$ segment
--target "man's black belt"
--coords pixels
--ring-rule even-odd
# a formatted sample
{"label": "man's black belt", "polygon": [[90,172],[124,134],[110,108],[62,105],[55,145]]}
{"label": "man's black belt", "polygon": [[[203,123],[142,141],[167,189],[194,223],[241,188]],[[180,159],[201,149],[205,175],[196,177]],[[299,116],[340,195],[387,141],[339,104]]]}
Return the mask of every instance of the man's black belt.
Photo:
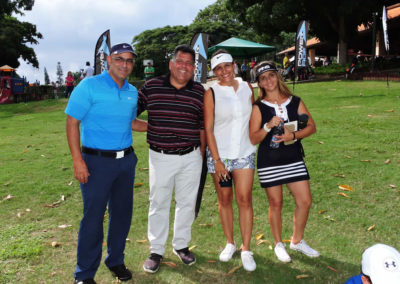
{"label": "man's black belt", "polygon": [[164,154],[175,155],[184,155],[189,153],[197,149],[199,147],[197,146],[191,146],[180,149],[168,150],[161,149],[155,146],[151,145],[150,144],[149,148],[154,151]]}
{"label": "man's black belt", "polygon": [[131,146],[128,148],[118,151],[104,151],[90,148],[83,146],[82,147],[82,153],[88,154],[90,155],[94,155],[111,158],[118,159],[122,158],[134,151],[133,147]]}

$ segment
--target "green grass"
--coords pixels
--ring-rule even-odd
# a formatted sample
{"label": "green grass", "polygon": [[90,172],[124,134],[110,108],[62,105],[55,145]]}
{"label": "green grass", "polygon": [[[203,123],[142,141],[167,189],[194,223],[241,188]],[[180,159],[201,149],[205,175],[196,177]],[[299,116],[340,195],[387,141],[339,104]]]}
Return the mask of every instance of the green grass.
{"label": "green grass", "polygon": [[[148,186],[148,153],[145,134],[134,132],[134,147],[139,159],[135,183],[144,183],[135,188],[133,221],[125,253],[127,266],[134,272],[134,280],[130,283],[342,283],[352,275],[359,273],[362,250],[374,243],[381,242],[400,248],[399,235],[400,222],[398,217],[400,200],[400,133],[398,125],[400,118],[400,83],[391,83],[388,89],[385,82],[351,82],[339,81],[296,85],[295,93],[303,98],[317,125],[317,133],[303,141],[306,154],[306,161],[311,177],[311,186],[313,201],[305,237],[309,244],[321,252],[321,258],[311,259],[291,251],[293,262],[289,264],[279,263],[268,244],[256,245],[255,236],[262,233],[265,240],[273,241],[269,228],[267,215],[268,205],[267,199],[256,178],[254,184],[253,202],[255,215],[252,245],[258,270],[250,274],[239,268],[230,277],[227,273],[240,264],[240,255],[236,254],[232,261],[225,263],[218,262],[218,255],[225,242],[218,215],[216,193],[209,177],[207,181],[200,215],[193,225],[191,245],[195,245],[194,251],[198,262],[190,268],[179,263],[171,251],[171,238],[168,239],[165,261],[177,263],[177,270],[164,264],[156,275],[149,275],[142,271],[142,263],[149,254],[147,238]],[[76,242],[82,210],[81,195],[78,182],[73,178],[72,164],[65,136],[65,99],[9,105],[0,105],[0,145],[1,149],[0,168],[0,283],[71,283],[76,259]],[[285,189],[283,216],[283,239],[289,239],[292,231],[292,216],[295,204],[291,195]],[[117,283],[102,263],[95,278],[98,283]],[[347,192],[348,198],[338,195],[340,184],[348,184],[354,188],[354,192]],[[240,234],[237,221],[237,209],[235,205],[235,230],[236,242],[240,245]],[[300,274],[306,274],[309,278],[295,279]],[[51,242],[58,242],[61,246],[53,247]],[[3,200],[9,194],[14,198]],[[173,221],[173,203],[170,217]],[[375,230],[366,230],[374,224]],[[59,225],[72,225],[63,229]],[[48,207],[55,203],[59,206]]]}

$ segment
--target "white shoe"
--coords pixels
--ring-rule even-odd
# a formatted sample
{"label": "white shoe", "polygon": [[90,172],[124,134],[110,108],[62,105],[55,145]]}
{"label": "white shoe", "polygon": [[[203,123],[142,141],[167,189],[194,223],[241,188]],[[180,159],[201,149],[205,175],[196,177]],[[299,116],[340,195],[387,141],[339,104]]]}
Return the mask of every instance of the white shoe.
{"label": "white shoe", "polygon": [[228,243],[227,243],[223,251],[221,252],[219,256],[219,260],[222,262],[227,262],[231,259],[233,255],[236,251],[236,248],[234,244]]}
{"label": "white shoe", "polygon": [[253,253],[249,251],[242,251],[241,254],[241,258],[243,266],[243,268],[247,271],[254,271],[256,268],[256,264],[253,257]]}
{"label": "white shoe", "polygon": [[290,245],[290,249],[301,252],[302,253],[310,257],[318,257],[320,256],[319,252],[315,250],[308,246],[306,242],[303,240],[302,240],[297,244],[293,244],[291,241]]}
{"label": "white shoe", "polygon": [[289,255],[286,250],[285,246],[282,242],[278,242],[280,243],[277,243],[274,249],[274,251],[276,255],[279,260],[286,263],[291,262],[291,259]]}

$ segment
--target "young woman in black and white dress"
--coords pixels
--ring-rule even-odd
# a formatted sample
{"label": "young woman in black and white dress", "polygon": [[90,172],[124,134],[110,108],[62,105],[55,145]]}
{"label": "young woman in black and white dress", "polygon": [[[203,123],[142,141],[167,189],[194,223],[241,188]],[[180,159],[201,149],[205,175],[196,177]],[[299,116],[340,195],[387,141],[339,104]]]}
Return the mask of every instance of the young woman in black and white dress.
{"label": "young woman in black and white dress", "polygon": [[[292,94],[283,81],[277,70],[276,66],[271,62],[263,62],[256,66],[256,77],[259,87],[258,99],[254,105],[251,116],[249,133],[251,142],[255,145],[260,143],[257,159],[257,170],[261,185],[266,191],[269,202],[269,219],[271,230],[275,243],[275,253],[280,261],[290,263],[291,259],[282,242],[282,222],[281,213],[283,205],[283,198],[282,187],[285,183],[294,197],[296,204],[293,221],[293,234],[291,238],[290,248],[301,252],[311,257],[319,257],[319,252],[308,246],[304,240],[304,232],[312,200],[309,183],[309,175],[303,159],[303,150],[300,139],[307,137],[316,132],[315,124],[303,101],[298,97]],[[272,130],[282,122],[297,121],[300,114],[307,114],[309,119],[304,129],[292,132],[284,126],[284,134],[275,136],[279,145],[276,149],[269,146],[272,136]]]}

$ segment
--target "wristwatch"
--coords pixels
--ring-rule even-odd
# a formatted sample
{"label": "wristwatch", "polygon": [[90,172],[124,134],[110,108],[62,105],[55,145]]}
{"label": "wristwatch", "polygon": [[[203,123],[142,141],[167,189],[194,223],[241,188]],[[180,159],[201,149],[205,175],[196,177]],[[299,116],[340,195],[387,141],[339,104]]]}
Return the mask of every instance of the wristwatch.
{"label": "wristwatch", "polygon": [[271,130],[271,128],[268,128],[267,123],[265,123],[263,127],[263,128],[268,134]]}

